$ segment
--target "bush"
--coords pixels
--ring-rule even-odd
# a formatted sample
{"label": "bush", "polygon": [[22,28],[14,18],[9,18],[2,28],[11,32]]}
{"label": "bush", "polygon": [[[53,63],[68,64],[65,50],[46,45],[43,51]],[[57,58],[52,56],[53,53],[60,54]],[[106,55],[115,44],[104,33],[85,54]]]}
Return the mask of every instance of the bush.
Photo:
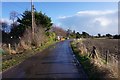
{"label": "bush", "polygon": [[30,28],[25,31],[27,32],[25,32],[23,37],[21,39],[21,43],[24,49],[28,48],[26,49],[30,48],[29,49],[32,47],[37,47],[41,46],[41,44],[45,42],[46,40],[47,42],[47,35],[46,37],[44,29],[40,27],[37,27],[35,28],[34,39],[32,39],[32,32]]}

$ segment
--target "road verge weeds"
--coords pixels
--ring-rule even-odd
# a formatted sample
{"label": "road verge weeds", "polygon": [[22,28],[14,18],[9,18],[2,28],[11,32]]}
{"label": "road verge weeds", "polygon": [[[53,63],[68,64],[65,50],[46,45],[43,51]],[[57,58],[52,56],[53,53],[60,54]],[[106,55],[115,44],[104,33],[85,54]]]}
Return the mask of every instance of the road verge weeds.
{"label": "road verge weeds", "polygon": [[48,47],[53,44],[57,42],[58,41],[50,41],[48,42],[43,45],[39,47],[27,50],[20,54],[16,54],[12,55],[11,53],[11,55],[5,54],[7,55],[3,55],[5,59],[5,61],[3,58],[2,62],[2,66],[0,67],[2,67],[0,71],[4,71],[3,72],[17,65],[22,62],[26,59],[34,55]]}
{"label": "road verge weeds", "polygon": [[[86,51],[83,47],[85,46],[80,47],[80,45],[78,48],[77,44],[80,44],[78,43],[82,44],[82,40],[79,41],[75,40],[71,42],[71,46],[74,53],[76,57],[83,67],[85,71],[88,76],[89,79],[92,80],[117,80],[117,78],[113,77],[113,76],[110,71],[111,70],[109,70],[102,66],[107,64],[104,62],[103,63],[101,59],[96,60],[98,59],[94,59],[90,58],[88,54],[90,53],[87,52],[86,54]],[[82,51],[80,49],[81,47]]]}

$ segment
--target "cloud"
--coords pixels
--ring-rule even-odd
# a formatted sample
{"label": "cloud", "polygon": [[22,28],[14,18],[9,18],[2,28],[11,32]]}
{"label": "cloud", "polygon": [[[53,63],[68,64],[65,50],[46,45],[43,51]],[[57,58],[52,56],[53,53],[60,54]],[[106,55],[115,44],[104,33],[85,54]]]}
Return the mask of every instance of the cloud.
{"label": "cloud", "polygon": [[12,24],[12,21],[10,19],[6,18],[1,18],[0,20],[1,22],[5,22],[9,24],[8,25]]}
{"label": "cloud", "polygon": [[118,32],[118,21],[117,16],[118,18],[117,14],[119,13],[115,10],[114,11],[110,10],[105,10],[107,11],[80,11],[73,15],[69,16],[64,16],[58,17],[59,22],[61,25],[62,26],[66,29],[71,28],[73,30],[79,31],[80,32],[85,31],[93,35],[100,33],[103,34],[109,33],[112,34],[117,34]]}
{"label": "cloud", "polygon": [[81,11],[76,14],[80,15],[104,15],[114,13],[114,11],[108,10],[106,11]]}
{"label": "cloud", "polygon": [[101,26],[107,26],[112,22],[106,18],[102,17],[98,18],[97,18],[93,21],[96,22],[98,21],[99,22]]}
{"label": "cloud", "polygon": [[67,18],[67,16],[59,16],[59,19],[63,19]]}

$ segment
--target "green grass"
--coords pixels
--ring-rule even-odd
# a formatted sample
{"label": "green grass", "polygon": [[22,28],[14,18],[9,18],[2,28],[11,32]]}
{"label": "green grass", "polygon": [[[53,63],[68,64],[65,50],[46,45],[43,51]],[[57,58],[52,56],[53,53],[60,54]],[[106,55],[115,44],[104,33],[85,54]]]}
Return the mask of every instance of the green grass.
{"label": "green grass", "polygon": [[23,61],[29,57],[32,57],[30,56],[34,55],[34,51],[30,50],[27,51],[23,52],[25,53],[12,55],[11,54],[12,58],[13,59],[6,60],[2,62],[2,71],[3,71],[9,68],[18,64]]}

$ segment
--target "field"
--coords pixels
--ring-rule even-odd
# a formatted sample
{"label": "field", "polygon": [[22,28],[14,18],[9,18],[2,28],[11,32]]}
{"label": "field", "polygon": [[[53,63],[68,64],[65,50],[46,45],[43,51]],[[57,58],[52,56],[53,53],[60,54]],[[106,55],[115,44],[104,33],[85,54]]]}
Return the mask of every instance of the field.
{"label": "field", "polygon": [[82,39],[80,40],[75,41],[78,43],[76,43],[78,50],[79,48],[79,54],[84,54],[82,55],[88,56],[90,55],[93,49],[93,46],[97,47],[96,48],[97,56],[98,57],[93,60],[91,60],[92,58],[89,59],[92,61],[93,61],[94,64],[98,64],[96,65],[100,68],[105,68],[114,74],[110,75],[110,76],[114,75],[116,78],[120,75],[119,74],[118,70],[120,70],[118,66],[119,60],[120,59],[119,56],[118,57],[120,51],[119,48],[118,41],[119,43],[118,39]]}
{"label": "field", "polygon": [[[118,40],[117,39],[87,39],[83,41],[84,45],[85,45],[88,51],[91,51],[92,47],[95,46],[98,52],[98,55],[101,56],[102,58],[106,58],[106,55],[107,55],[108,59],[110,58],[110,56],[113,56],[115,59],[118,59],[118,52],[119,52],[119,49],[118,49]],[[110,59],[111,60],[111,59]],[[109,60],[108,60],[109,61]]]}

